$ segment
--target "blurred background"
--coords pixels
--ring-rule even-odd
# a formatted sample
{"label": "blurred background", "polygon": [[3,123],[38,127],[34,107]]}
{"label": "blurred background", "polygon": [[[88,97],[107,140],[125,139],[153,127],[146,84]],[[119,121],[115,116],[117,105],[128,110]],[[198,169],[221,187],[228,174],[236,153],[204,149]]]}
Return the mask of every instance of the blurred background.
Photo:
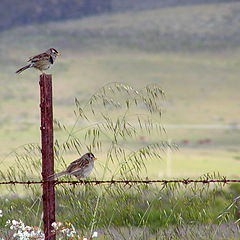
{"label": "blurred background", "polygon": [[[68,126],[74,125],[74,100],[76,96],[83,105],[96,90],[110,82],[123,82],[140,89],[148,84],[155,83],[160,85],[166,95],[161,122],[166,129],[165,140],[178,144],[178,150],[167,151],[162,160],[151,160],[151,164],[147,164],[150,178],[169,177],[197,177],[207,173],[217,173],[229,177],[239,177],[240,163],[240,80],[240,2],[225,0],[108,0],[0,0],[0,78],[1,83],[0,94],[0,164],[2,169],[10,167],[14,157],[11,153],[24,144],[40,142],[39,119],[39,72],[32,69],[16,76],[15,71],[26,64],[28,57],[42,52],[51,47],[57,48],[62,55],[47,73],[53,74],[54,94],[54,116]],[[139,135],[139,142],[149,142],[148,136]],[[78,157],[78,153],[69,153],[69,162],[74,158]],[[163,136],[155,137],[156,142],[162,140]]]}

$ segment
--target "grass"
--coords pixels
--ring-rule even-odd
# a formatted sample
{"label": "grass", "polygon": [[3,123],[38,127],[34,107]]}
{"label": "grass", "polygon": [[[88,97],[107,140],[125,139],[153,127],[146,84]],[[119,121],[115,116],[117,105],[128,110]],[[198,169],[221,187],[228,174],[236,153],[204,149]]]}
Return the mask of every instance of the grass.
{"label": "grass", "polygon": [[[171,139],[177,143],[179,150],[173,150],[169,153],[162,153],[162,159],[149,160],[146,162],[147,170],[147,175],[149,178],[170,177],[197,177],[207,173],[219,173],[230,178],[238,178],[240,160],[239,162],[240,152],[238,146],[234,145],[239,141],[237,132],[222,130],[217,130],[216,135],[211,135],[208,130],[192,130],[190,135],[189,130],[169,130],[166,137],[164,135],[160,138]],[[15,126],[14,124],[3,127],[0,132],[0,135],[3,139],[6,135],[8,136],[2,144],[1,143],[0,151],[4,152],[5,149],[11,146],[11,153],[8,149],[9,154],[4,156],[0,162],[3,171],[7,171],[9,167],[15,165],[15,149],[18,152],[23,152],[23,145],[18,144],[21,138],[25,144],[34,143],[38,143],[39,133],[37,125],[32,123],[26,124],[26,123],[20,128]],[[139,133],[138,137],[129,144],[127,148],[134,149],[138,146],[144,145],[151,141],[156,144],[159,140],[159,135],[146,136],[140,133]],[[106,154],[103,150],[96,153],[98,160],[96,163],[96,169],[93,175],[98,178],[102,176],[103,170],[106,160]],[[64,154],[65,161],[69,163],[73,160],[78,158],[79,154],[74,151],[70,151]],[[67,136],[60,132],[56,131],[55,138],[62,142]],[[206,144],[199,144],[198,140],[211,138],[211,142]],[[56,167],[58,170],[62,170],[63,166],[57,162]],[[167,167],[168,161],[171,161],[170,172],[168,172]],[[182,142],[187,139],[188,143],[184,145]],[[105,139],[103,143],[108,145],[108,140]],[[146,173],[144,171],[141,176],[146,177]],[[80,134],[79,138],[84,138],[84,136]],[[142,136],[144,136],[144,142],[141,141]],[[118,166],[112,166],[114,170]]]}
{"label": "grass", "polygon": [[[174,227],[192,226],[205,223],[209,224],[209,229],[203,227],[198,229],[200,235],[204,236],[208,235],[208,239],[212,239],[216,233],[210,231],[212,223],[218,225],[229,221],[231,222],[236,220],[237,209],[233,207],[228,210],[224,210],[231,204],[233,196],[237,194],[237,189],[233,184],[229,188],[221,189],[221,187],[216,187],[209,189],[190,187],[186,189],[176,187],[161,189],[157,186],[142,186],[139,188],[125,188],[125,193],[119,194],[120,188],[113,186],[108,186],[101,188],[104,193],[101,199],[97,216],[95,220],[98,227],[94,229],[101,233],[105,232],[107,239],[113,239],[108,235],[114,232],[119,234],[128,232],[122,226],[128,226],[132,231],[132,239],[138,239],[133,233],[134,228],[138,228],[138,234],[148,233],[151,236],[165,235],[163,239],[167,239],[168,232],[164,230],[172,231],[170,226]],[[99,193],[94,186],[78,186],[67,188],[60,186],[57,189],[57,220],[63,222],[67,221],[72,223],[77,229],[81,230],[86,234],[92,221],[92,212]],[[0,220],[0,226],[4,227],[6,221],[11,215],[11,219],[20,219],[27,224],[38,226],[41,217],[40,194],[35,193],[35,195],[21,198],[0,198],[0,202],[3,209],[5,209],[4,215]],[[229,234],[227,228],[217,234],[228,237],[234,236],[234,232]],[[176,236],[182,236],[184,240],[184,234],[175,232]],[[197,234],[194,229],[191,234]],[[189,234],[186,230],[185,237]],[[23,204],[25,209],[23,214]],[[109,226],[114,226],[113,230]]]}

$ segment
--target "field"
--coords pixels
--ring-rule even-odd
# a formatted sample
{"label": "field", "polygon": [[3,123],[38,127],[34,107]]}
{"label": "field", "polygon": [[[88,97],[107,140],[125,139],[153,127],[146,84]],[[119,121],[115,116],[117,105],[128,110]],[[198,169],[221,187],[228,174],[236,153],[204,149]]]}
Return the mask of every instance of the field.
{"label": "field", "polygon": [[[159,142],[163,140],[177,144],[177,149],[166,150],[161,153],[161,159],[153,158],[145,161],[146,171],[141,172],[140,177],[152,179],[165,178],[199,178],[205,174],[225,176],[229,178],[239,178],[240,162],[240,97],[239,93],[240,83],[239,79],[240,73],[240,31],[240,2],[209,4],[109,14],[75,20],[37,25],[28,25],[0,32],[0,79],[2,87],[0,89],[0,107],[1,111],[0,122],[0,161],[1,171],[7,173],[11,167],[18,169],[15,160],[16,152],[23,153],[26,145],[31,143],[36,144],[40,143],[39,118],[39,87],[38,83],[39,73],[33,69],[19,75],[15,74],[16,69],[24,65],[28,57],[53,46],[63,54],[49,72],[53,74],[54,94],[54,117],[67,127],[67,131],[55,130],[55,138],[61,143],[67,139],[76,119],[74,113],[76,96],[83,107],[97,90],[110,82],[122,82],[130,85],[139,90],[150,84],[158,84],[165,93],[165,99],[162,103],[162,115],[159,121],[166,129],[166,133],[161,134],[155,133],[151,135],[142,134],[139,128],[137,136],[128,146],[130,150],[140,146]],[[161,218],[161,226],[170,231],[169,226],[192,224],[191,219],[198,223],[222,224],[217,217],[225,207],[232,203],[231,194],[236,197],[240,190],[233,191],[225,188],[215,194],[218,190],[198,195],[197,190],[186,190],[182,200],[177,198],[179,191],[167,205],[167,211],[171,212],[172,207],[179,206],[174,215],[165,220],[165,212],[150,216],[146,223],[151,232],[148,239],[154,239],[152,233],[157,230],[154,225],[155,220]],[[126,209],[135,214],[133,218],[127,219],[124,212],[118,216],[103,215],[103,209],[97,220],[100,226],[109,226],[113,223],[126,233],[124,226],[129,223],[138,230],[145,226],[143,220],[147,211],[147,200],[143,198],[145,189],[141,189],[140,193],[127,194],[123,197],[129,201],[129,205]],[[21,189],[22,200],[12,198],[9,203],[2,202],[2,206],[8,208],[13,203],[14,207],[8,212],[17,218],[21,215],[21,200],[30,209],[25,218],[27,223],[31,214],[38,210],[34,224],[39,218],[39,198],[25,199],[26,189]],[[98,158],[93,177],[100,178],[104,175],[107,152],[110,141],[102,138],[103,148],[95,153]],[[88,224],[78,223],[78,218],[74,214],[74,205],[67,210],[73,214],[70,221],[78,227],[88,228],[92,224],[91,211],[85,215]],[[70,150],[62,155],[67,164],[80,155],[77,151]],[[40,179],[40,172],[27,167],[26,175],[32,179]],[[151,196],[152,213],[162,206]],[[103,197],[103,205],[108,200],[117,210],[120,202]],[[66,198],[59,205],[59,219],[64,220],[63,208]],[[182,215],[182,211],[189,203],[196,204],[197,210],[189,209]],[[230,211],[227,221],[232,223],[239,218]],[[95,203],[98,194],[91,189],[91,198],[86,204],[91,204],[91,199]],[[55,166],[61,171],[63,165],[58,158]],[[63,187],[58,195],[62,198],[67,190]],[[112,110],[112,117],[116,118],[120,112]],[[212,238],[206,236],[200,239],[217,239],[217,232]],[[80,122],[77,127],[84,128],[86,123]],[[203,216],[201,210],[202,205],[207,206]],[[188,195],[197,196],[192,203]],[[163,200],[168,199],[168,193],[163,193]],[[113,162],[108,168],[118,167]],[[99,107],[97,111],[102,112],[104,107]],[[84,133],[78,135],[84,140]],[[110,171],[104,177],[111,177]],[[79,195],[83,199],[85,192]],[[109,191],[104,188],[99,192]],[[188,239],[183,237],[173,239]],[[77,207],[81,209],[80,202]]]}
{"label": "field", "polygon": [[[230,3],[228,4],[210,4],[114,14],[97,17],[90,17],[85,19],[40,25],[30,25],[9,30],[1,33],[0,45],[1,49],[1,80],[2,84],[1,93],[1,126],[0,134],[2,141],[0,151],[2,158],[14,149],[24,144],[39,142],[38,73],[33,70],[18,76],[14,74],[15,69],[24,64],[24,59],[50,46],[54,46],[62,51],[62,56],[51,71],[54,76],[54,84],[55,118],[70,126],[73,121],[74,97],[78,97],[82,101],[83,105],[92,94],[106,83],[118,81],[130,84],[134,87],[141,88],[148,84],[155,83],[159,84],[166,94],[166,101],[163,107],[162,124],[233,124],[239,122],[239,69],[240,51],[238,40],[239,17],[236,10],[240,8],[240,3]],[[184,148],[180,147],[178,152],[173,155],[177,168],[172,172],[178,176],[190,176],[192,172],[198,176],[205,172],[220,171],[222,175],[233,176],[238,175],[239,167],[239,130],[210,129],[206,130],[196,129],[169,129],[168,138],[177,143],[186,140],[193,143]],[[211,139],[211,144],[193,144],[202,139]],[[214,164],[220,155],[221,166]],[[203,154],[207,161],[202,160]],[[191,160],[195,164],[188,164]],[[11,157],[8,162],[12,161]]]}

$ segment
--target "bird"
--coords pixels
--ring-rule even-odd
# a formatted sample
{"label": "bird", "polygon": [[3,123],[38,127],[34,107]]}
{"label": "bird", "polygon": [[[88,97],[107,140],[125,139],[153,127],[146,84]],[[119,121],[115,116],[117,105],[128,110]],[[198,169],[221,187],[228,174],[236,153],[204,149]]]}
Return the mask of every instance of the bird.
{"label": "bird", "polygon": [[80,179],[88,177],[92,171],[94,167],[94,162],[97,158],[90,152],[89,152],[85,154],[78,159],[70,163],[66,170],[58,173],[56,173],[48,177],[48,180],[53,180],[65,175],[72,175],[79,179],[80,181]]}
{"label": "bird", "polygon": [[29,68],[35,68],[39,70],[43,73],[44,73],[43,70],[46,70],[50,68],[50,67],[54,62],[56,58],[56,57],[62,55],[54,48],[50,48],[43,53],[30,57],[28,61],[29,62],[31,63],[17,70],[16,73],[18,73],[18,74]]}

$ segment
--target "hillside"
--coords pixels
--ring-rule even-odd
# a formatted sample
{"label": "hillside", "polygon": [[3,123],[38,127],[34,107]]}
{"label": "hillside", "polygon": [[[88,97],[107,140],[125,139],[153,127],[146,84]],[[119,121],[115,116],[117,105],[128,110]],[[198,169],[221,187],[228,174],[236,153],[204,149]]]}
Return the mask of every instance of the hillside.
{"label": "hillside", "polygon": [[[56,47],[62,54],[55,65],[49,72],[53,74],[54,82],[55,117],[70,125],[73,121],[74,97],[78,97],[84,104],[91,94],[104,84],[115,81],[123,81],[140,88],[150,83],[160,84],[166,93],[167,100],[164,106],[163,123],[180,124],[223,124],[240,123],[239,104],[240,46],[239,42],[240,36],[240,3],[233,3],[224,4],[207,4],[159,9],[110,14],[81,19],[30,25],[0,32],[0,55],[1,67],[0,80],[2,86],[0,90],[1,126],[0,137],[4,140],[0,148],[0,153],[7,153],[12,149],[24,143],[38,142],[39,101],[38,72],[31,70],[20,75],[15,75],[15,70],[25,64],[25,60],[30,56],[52,46]],[[225,156],[222,151],[239,145],[239,132],[223,130],[213,132],[206,130],[201,131],[185,129],[170,130],[167,131],[172,140],[179,142],[185,139],[195,143],[189,147],[198,148],[197,142],[199,138],[211,138],[213,143],[210,147],[218,147],[222,150],[214,155],[214,162],[220,156]],[[238,157],[238,153],[227,152],[226,156],[236,162],[233,157]]]}
{"label": "hillside", "polygon": [[[24,64],[26,59],[33,54],[42,51],[50,46],[54,46],[61,51],[63,55],[51,71],[61,80],[61,86],[68,84],[69,91],[62,94],[60,85],[56,86],[58,91],[55,96],[61,95],[63,104],[77,94],[91,87],[96,88],[107,82],[116,81],[126,81],[133,84],[137,80],[141,87],[148,82],[153,82],[157,81],[167,88],[171,87],[170,81],[178,91],[172,98],[178,100],[185,87],[191,87],[197,96],[201,98],[200,90],[208,96],[209,87],[215,85],[219,89],[216,96],[222,99],[221,94],[228,94],[223,101],[229,101],[229,93],[234,99],[236,88],[238,84],[236,71],[238,71],[237,65],[240,34],[239,30],[240,20],[239,14],[240,8],[240,3],[230,3],[232,4],[206,5],[187,7],[180,7],[158,10],[148,10],[131,13],[117,14],[78,20],[21,27],[1,33],[0,45],[1,73],[1,81],[7,85],[1,89],[2,102],[14,99],[25,99],[25,101],[32,101],[36,94],[29,90],[33,87],[31,79],[36,77],[36,73],[32,70],[19,76],[13,74],[16,68]],[[81,88],[77,87],[78,81],[82,81]],[[170,95],[172,89],[166,89]],[[202,98],[202,101],[207,101],[207,98]],[[187,81],[190,85],[182,84]],[[71,81],[65,80],[67,76]],[[18,89],[25,89],[23,92]]]}
{"label": "hillside", "polygon": [[10,1],[6,0],[1,0],[0,7],[0,30],[10,28],[17,25],[23,25],[35,23],[40,23],[59,20],[78,18],[90,15],[95,15],[101,13],[107,12],[111,10],[111,0],[73,0],[69,1],[63,0],[21,0],[23,1],[13,0]]}
{"label": "hillside", "polygon": [[108,12],[127,11],[131,10],[148,9],[161,8],[163,7],[187,5],[204,3],[223,2],[229,2],[229,0],[180,0],[182,1],[174,0],[130,0],[132,1],[124,0],[70,0],[72,1],[64,0],[21,0],[23,1],[15,0],[1,0],[0,5],[0,31],[2,30],[11,28],[15,26],[24,26],[29,24],[38,23],[42,23],[52,21],[59,21],[63,20],[72,19],[82,18],[91,15],[97,15],[102,14]]}

